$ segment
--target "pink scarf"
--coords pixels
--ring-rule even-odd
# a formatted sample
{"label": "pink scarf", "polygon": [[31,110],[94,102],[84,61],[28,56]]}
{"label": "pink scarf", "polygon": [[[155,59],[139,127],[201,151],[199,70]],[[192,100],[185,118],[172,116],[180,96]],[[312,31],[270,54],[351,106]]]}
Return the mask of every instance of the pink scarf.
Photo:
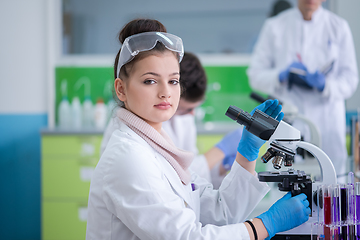
{"label": "pink scarf", "polygon": [[151,126],[139,117],[133,113],[122,107],[117,111],[117,116],[131,129],[141,137],[152,147],[158,152],[167,160],[177,173],[179,177],[183,184],[187,185],[190,181],[191,177],[190,173],[188,169],[193,159],[193,153],[186,151],[180,149],[175,146],[170,138],[165,131],[161,130],[161,134],[157,131]]}

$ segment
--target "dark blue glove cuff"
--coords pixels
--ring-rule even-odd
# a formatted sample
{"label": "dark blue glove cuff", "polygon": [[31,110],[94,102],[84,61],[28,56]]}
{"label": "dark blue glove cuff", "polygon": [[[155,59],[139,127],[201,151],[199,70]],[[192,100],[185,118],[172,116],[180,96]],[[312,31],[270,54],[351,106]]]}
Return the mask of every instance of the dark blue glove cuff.
{"label": "dark blue glove cuff", "polygon": [[322,92],[324,90],[325,86],[325,77],[324,75],[320,73],[319,76],[319,77],[321,80],[319,81],[319,85],[317,87],[318,91]]}
{"label": "dark blue glove cuff", "polygon": [[289,74],[288,70],[286,70],[281,72],[280,71],[279,77],[278,75],[279,80],[281,83],[285,82],[288,78],[288,74]]}

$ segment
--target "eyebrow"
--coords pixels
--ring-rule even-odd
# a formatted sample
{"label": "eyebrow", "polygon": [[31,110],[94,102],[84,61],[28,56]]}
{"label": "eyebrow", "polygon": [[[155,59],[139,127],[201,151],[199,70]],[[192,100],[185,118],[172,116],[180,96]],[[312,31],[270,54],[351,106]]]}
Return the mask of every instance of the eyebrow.
{"label": "eyebrow", "polygon": [[[142,76],[149,74],[152,75],[159,77],[160,75],[156,73],[152,72],[147,72],[141,75]],[[171,74],[168,76],[180,75],[180,73],[179,72],[175,72]]]}

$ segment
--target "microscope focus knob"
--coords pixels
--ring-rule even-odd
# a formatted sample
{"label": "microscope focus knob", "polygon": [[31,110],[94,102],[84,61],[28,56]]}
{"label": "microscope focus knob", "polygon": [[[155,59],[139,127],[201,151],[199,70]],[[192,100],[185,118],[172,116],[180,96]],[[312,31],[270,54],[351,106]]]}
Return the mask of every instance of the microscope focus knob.
{"label": "microscope focus knob", "polygon": [[321,188],[319,193],[317,190],[314,191],[313,196],[313,200],[316,206],[318,206],[318,204],[321,209],[323,208],[322,192]]}

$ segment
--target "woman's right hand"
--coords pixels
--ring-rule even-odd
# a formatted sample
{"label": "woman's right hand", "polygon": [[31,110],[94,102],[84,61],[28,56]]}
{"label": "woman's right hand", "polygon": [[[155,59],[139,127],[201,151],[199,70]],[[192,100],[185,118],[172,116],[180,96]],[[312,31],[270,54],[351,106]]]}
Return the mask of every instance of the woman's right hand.
{"label": "woman's right hand", "polygon": [[[249,132],[244,127],[243,131],[242,136],[237,149],[239,153],[245,157],[249,161],[253,161],[257,159],[261,146],[265,143],[265,140],[263,140],[253,134]],[[284,115],[285,114],[281,112],[282,107],[277,99],[273,100],[267,100],[255,108],[254,108],[250,114],[253,115],[256,109],[260,110],[261,111],[275,119],[279,121],[283,119]]]}
{"label": "woman's right hand", "polygon": [[291,196],[291,192],[289,192],[271,206],[269,210],[258,216],[257,218],[261,219],[269,235],[269,239],[273,237],[277,233],[289,230],[302,224],[308,220],[311,212],[309,205],[309,201],[307,200],[307,196],[303,193],[293,197]]}

